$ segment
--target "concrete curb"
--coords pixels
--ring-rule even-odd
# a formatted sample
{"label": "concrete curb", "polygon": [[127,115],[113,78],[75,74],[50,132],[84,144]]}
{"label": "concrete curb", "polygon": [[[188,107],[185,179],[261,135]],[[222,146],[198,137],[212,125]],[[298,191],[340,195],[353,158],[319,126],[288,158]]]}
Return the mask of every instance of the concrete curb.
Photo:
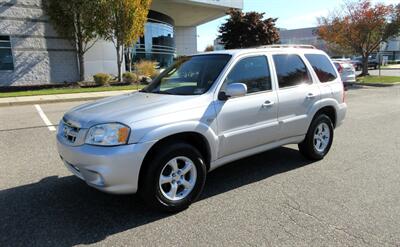
{"label": "concrete curb", "polygon": [[135,90],[123,90],[121,91],[98,92],[88,93],[62,94],[52,95],[30,96],[13,97],[7,98],[0,98],[0,107],[25,105],[42,104],[52,103],[65,102],[81,101],[94,100],[103,98],[107,97],[116,96],[137,91]]}
{"label": "concrete curb", "polygon": [[400,82],[397,82],[395,83],[386,84],[382,83],[352,83],[355,85],[364,86],[379,87],[387,87],[396,86],[400,85]]}

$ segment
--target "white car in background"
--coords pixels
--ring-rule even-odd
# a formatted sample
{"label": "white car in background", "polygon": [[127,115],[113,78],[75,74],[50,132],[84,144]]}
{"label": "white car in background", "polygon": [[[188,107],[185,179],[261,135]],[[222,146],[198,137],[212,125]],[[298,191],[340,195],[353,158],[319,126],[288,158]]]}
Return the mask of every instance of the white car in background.
{"label": "white car in background", "polygon": [[345,85],[349,84],[356,82],[356,71],[354,67],[351,63],[350,61],[338,60],[333,60],[333,62],[335,66],[339,73],[342,80]]}

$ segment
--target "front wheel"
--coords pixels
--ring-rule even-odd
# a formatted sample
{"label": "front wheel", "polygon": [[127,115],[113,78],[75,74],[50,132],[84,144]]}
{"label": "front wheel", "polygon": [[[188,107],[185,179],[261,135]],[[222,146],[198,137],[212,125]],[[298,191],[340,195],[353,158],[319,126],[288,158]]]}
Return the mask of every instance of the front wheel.
{"label": "front wheel", "polygon": [[333,139],[333,125],[331,120],[326,114],[321,114],[315,118],[312,122],[306,135],[305,140],[298,145],[300,152],[307,158],[311,160],[319,160],[323,159],[325,155],[329,152]]}
{"label": "front wheel", "polygon": [[170,143],[169,145],[165,145],[157,149],[155,156],[145,164],[145,172],[142,177],[139,192],[142,198],[151,206],[164,211],[175,212],[180,211],[186,208],[199,197],[203,189],[206,178],[206,168],[202,156],[199,151],[189,144],[181,143]]}

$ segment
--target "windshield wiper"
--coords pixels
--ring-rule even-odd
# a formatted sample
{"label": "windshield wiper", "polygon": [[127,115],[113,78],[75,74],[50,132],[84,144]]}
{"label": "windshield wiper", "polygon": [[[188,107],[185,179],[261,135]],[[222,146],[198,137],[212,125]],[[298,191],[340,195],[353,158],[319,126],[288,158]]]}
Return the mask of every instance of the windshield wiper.
{"label": "windshield wiper", "polygon": [[172,93],[165,91],[152,91],[150,93],[161,94],[174,95]]}

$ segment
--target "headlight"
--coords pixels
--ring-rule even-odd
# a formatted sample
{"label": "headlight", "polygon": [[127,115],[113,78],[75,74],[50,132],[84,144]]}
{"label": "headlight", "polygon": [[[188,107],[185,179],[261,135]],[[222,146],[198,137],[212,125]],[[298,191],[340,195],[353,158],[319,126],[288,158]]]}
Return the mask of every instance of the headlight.
{"label": "headlight", "polygon": [[122,124],[116,123],[111,123],[107,124],[102,124],[96,125],[90,128],[86,136],[85,143],[94,145],[111,146],[126,144],[128,140],[130,132],[130,128]]}

